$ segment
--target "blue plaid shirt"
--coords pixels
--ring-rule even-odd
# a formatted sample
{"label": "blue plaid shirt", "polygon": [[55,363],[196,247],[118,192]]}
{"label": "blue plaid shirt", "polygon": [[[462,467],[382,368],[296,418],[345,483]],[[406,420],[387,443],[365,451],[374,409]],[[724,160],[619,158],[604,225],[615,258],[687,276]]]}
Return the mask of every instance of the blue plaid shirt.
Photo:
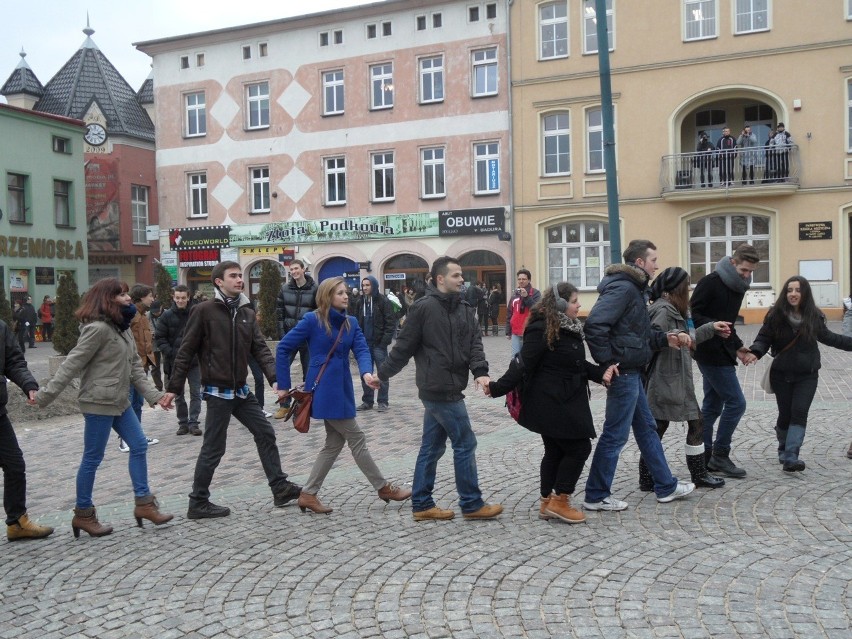
{"label": "blue plaid shirt", "polygon": [[244,399],[247,398],[250,391],[248,384],[245,384],[244,386],[236,390],[209,385],[205,385],[203,388],[203,394],[212,396],[227,400],[232,400],[236,398]]}

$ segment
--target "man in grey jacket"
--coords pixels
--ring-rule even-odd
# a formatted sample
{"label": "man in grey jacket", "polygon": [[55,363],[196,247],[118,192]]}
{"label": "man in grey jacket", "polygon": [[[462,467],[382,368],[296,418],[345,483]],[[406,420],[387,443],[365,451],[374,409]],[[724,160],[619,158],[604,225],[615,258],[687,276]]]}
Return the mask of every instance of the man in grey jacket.
{"label": "man in grey jacket", "polygon": [[375,389],[398,372],[414,357],[416,365],[416,383],[424,408],[423,437],[415,468],[412,492],[413,517],[416,521],[452,519],[455,512],[437,507],[432,497],[437,463],[445,451],[447,438],[452,441],[455,475],[460,507],[466,519],[493,519],[503,511],[502,506],[485,504],[479,487],[475,456],[476,440],[464,402],[463,390],[467,387],[469,373],[473,374],[477,386],[488,389],[488,367],[474,310],[460,297],[464,281],[461,267],[456,259],[444,256],[437,259],[431,267],[432,288],[409,308],[407,319],[388,358],[378,367],[378,377],[371,384]]}

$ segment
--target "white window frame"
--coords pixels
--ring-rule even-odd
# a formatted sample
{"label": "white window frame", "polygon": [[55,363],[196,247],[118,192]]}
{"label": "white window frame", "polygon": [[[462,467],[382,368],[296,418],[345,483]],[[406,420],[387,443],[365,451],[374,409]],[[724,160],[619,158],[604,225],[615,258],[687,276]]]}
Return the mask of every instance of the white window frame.
{"label": "white window frame", "polygon": [[318,32],[318,41],[319,47],[326,47],[330,45],[331,41],[331,31]]}
{"label": "white window frame", "polygon": [[[597,54],[598,48],[596,27],[595,0],[584,0],[583,7],[583,48],[584,54]],[[615,50],[616,31],[615,6],[615,0],[608,0],[609,6],[606,12],[608,37],[609,51],[611,52]],[[589,43],[590,37],[594,37],[594,49],[590,48]]]}
{"label": "white window frame", "polygon": [[429,147],[421,149],[421,199],[434,199],[446,197],[446,147]]}
{"label": "white window frame", "polygon": [[437,29],[443,27],[443,17],[442,12],[435,12],[431,14],[432,20],[432,28]]}
{"label": "white window frame", "polygon": [[201,67],[205,66],[205,54],[203,53],[196,53],[196,67]]}
{"label": "white window frame", "polygon": [[181,70],[185,70],[190,68],[189,56],[187,55],[183,55],[185,56],[180,56],[179,61],[179,67]]}
{"label": "white window frame", "polygon": [[370,23],[365,25],[365,31],[366,39],[376,39],[378,36],[378,27],[377,23]]}
{"label": "white window frame", "polygon": [[[586,150],[585,157],[587,174],[596,174],[605,173],[605,156],[602,106],[598,105],[589,107],[584,111],[584,121]],[[595,112],[600,112],[600,124],[590,125],[590,115]],[[593,152],[596,156],[600,152],[600,168],[592,168],[592,157]],[[600,141],[599,146],[597,142],[598,138]],[[599,152],[596,146],[600,147]]]}
{"label": "white window frame", "polygon": [[345,156],[333,156],[323,158],[323,167],[325,179],[325,206],[338,206],[346,204],[346,160]]}
{"label": "white window frame", "polygon": [[482,17],[481,18],[482,9],[477,5],[467,6],[467,18],[469,23],[473,23],[481,21]]}
{"label": "white window frame", "polygon": [[249,168],[250,190],[250,214],[256,214],[269,213],[271,209],[270,171],[268,166],[262,166]]}
{"label": "white window frame", "polygon": [[[30,216],[29,189],[29,176],[27,175],[10,172],[6,174],[7,204],[6,210],[8,214],[9,223],[27,223]],[[19,181],[19,184],[12,184],[12,180]]]}
{"label": "white window frame", "polygon": [[[571,150],[570,111],[562,110],[542,114],[540,122],[542,145],[542,169],[541,173],[543,177],[566,176],[571,174]],[[548,159],[551,155],[556,158],[556,170],[548,171]],[[556,143],[556,152],[549,152],[548,146],[551,141]],[[557,120],[563,115],[566,119],[565,126]],[[564,160],[565,167],[561,166]]]}
{"label": "white window frame", "polygon": [[[250,83],[246,85],[246,127],[248,130],[265,129],[270,127],[270,104],[269,81]],[[257,117],[257,123],[252,123],[253,117]],[[257,94],[252,94],[256,88]]]}
{"label": "white window frame", "polygon": [[393,33],[392,21],[386,20],[381,22],[381,33],[382,37],[392,37]]}
{"label": "white window frame", "polygon": [[188,206],[189,218],[204,218],[208,217],[208,199],[207,176],[206,170],[199,172],[192,172],[187,175],[188,195]]}
{"label": "white window frame", "polygon": [[333,29],[332,32],[332,43],[335,45],[344,45],[344,33],[343,29]]}
{"label": "white window frame", "polygon": [[[500,175],[500,145],[499,141],[484,141],[474,143],[473,147],[474,163],[474,195],[491,195],[500,193],[500,186],[501,182]],[[497,184],[496,188],[490,188],[489,173],[492,165],[496,167],[497,180]],[[496,159],[496,165],[491,164]]]}
{"label": "white window frame", "polygon": [[[570,54],[570,31],[568,6],[566,0],[557,1],[540,5],[538,12],[539,27],[538,31],[539,39],[539,60],[547,60],[568,58]],[[553,55],[547,55],[544,50],[547,45],[552,46]],[[564,53],[559,53],[559,43],[564,42]],[[556,8],[563,10],[565,15],[556,16]],[[553,10],[553,17],[544,17],[545,12]],[[564,38],[560,36],[560,25],[564,31]]]}
{"label": "white window frame", "polygon": [[427,16],[424,14],[415,16],[415,31],[425,31],[427,28]]}
{"label": "white window frame", "polygon": [[[484,48],[471,51],[471,95],[475,98],[497,95],[499,91],[499,78],[498,55],[496,46]],[[481,76],[484,81],[484,86],[482,91],[478,90],[479,80]],[[493,82],[493,88],[490,86]]]}
{"label": "white window frame", "polygon": [[[764,10],[757,10],[754,6],[759,0],[732,0],[733,4],[732,9],[732,25],[734,34],[740,35],[763,32],[771,30],[772,4],[772,0],[763,0],[766,6]],[[760,13],[765,13],[765,26],[759,27],[754,26],[756,16]],[[750,28],[744,29],[740,29],[740,16],[748,16],[750,24]]]}
{"label": "white window frame", "polygon": [[[596,219],[572,219],[547,229],[547,266],[549,287],[561,281],[568,281],[583,291],[594,291],[604,275],[606,268],[611,264],[611,246],[608,221]],[[592,268],[595,272],[593,276],[589,277]]]}
{"label": "white window frame", "polygon": [[[497,2],[490,2],[485,4],[485,20],[493,20],[497,18]],[[494,15],[488,15],[492,13]]]}
{"label": "white window frame", "polygon": [[420,104],[444,102],[444,58],[443,54],[423,57],[418,60],[420,97]]}
{"label": "white window frame", "polygon": [[[185,137],[202,137],[206,135],[206,94],[203,90],[199,92],[193,92],[184,94],[185,119]],[[199,95],[202,101],[197,100]]]}
{"label": "white window frame", "polygon": [[[716,38],[718,37],[719,29],[719,11],[718,0],[683,0],[682,26],[683,30],[682,38],[684,42],[688,42]],[[702,13],[701,24],[696,20],[690,20],[690,15],[695,16],[695,11],[699,12],[710,8],[714,11],[711,19],[704,18]],[[692,23],[699,24],[700,35],[689,36],[689,30]],[[704,24],[712,25],[712,33],[705,32]]]}
{"label": "white window frame", "polygon": [[[393,65],[393,61],[370,65],[370,82],[371,110],[389,109],[394,107]],[[381,98],[380,104],[376,102],[377,95]]]}
{"label": "white window frame", "polygon": [[268,57],[268,42],[259,42],[258,45],[258,57]]}
{"label": "white window frame", "polygon": [[147,234],[147,229],[149,218],[149,187],[141,185],[131,185],[132,236],[134,245],[148,245]]}
{"label": "white window frame", "polygon": [[241,48],[242,54],[242,58],[245,62],[252,59],[252,45],[244,45]]}
{"label": "white window frame", "polygon": [[53,184],[54,208],[54,225],[57,227],[70,227],[72,219],[71,200],[72,183],[68,180],[54,179]]}
{"label": "white window frame", "polygon": [[[770,235],[772,220],[770,216],[740,212],[714,213],[690,219],[687,223],[687,253],[691,280],[694,284],[703,276],[713,271],[719,259],[727,255],[731,255],[740,244],[751,243],[762,257],[752,276],[752,288],[768,288],[770,284],[770,270],[772,250]],[[733,218],[744,217],[746,225],[742,233],[733,234]],[[766,228],[766,233],[756,233],[754,227],[755,218],[762,218]],[[697,261],[692,249],[694,245],[703,245],[703,260]],[[714,227],[720,230],[724,227],[722,232],[714,234]],[[696,228],[703,223],[703,229]]]}
{"label": "white window frame", "polygon": [[322,72],[323,94],[323,115],[339,115],[344,113],[345,105],[345,95],[344,72],[342,68],[329,71]]}
{"label": "white window frame", "polygon": [[389,202],[395,200],[395,155],[393,151],[380,151],[371,154],[371,194],[373,202]]}

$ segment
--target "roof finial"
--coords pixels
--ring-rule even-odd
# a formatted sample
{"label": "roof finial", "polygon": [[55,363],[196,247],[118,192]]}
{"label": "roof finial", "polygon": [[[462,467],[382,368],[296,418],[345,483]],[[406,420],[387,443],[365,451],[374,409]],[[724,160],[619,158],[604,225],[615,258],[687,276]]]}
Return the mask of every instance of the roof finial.
{"label": "roof finial", "polygon": [[22,48],[19,54],[19,56],[23,59],[25,59],[26,55],[27,55],[22,45]]}
{"label": "roof finial", "polygon": [[89,15],[87,11],[87,23],[86,27],[83,31],[84,34],[90,37],[90,36],[94,34],[95,32],[90,26],[90,24]]}

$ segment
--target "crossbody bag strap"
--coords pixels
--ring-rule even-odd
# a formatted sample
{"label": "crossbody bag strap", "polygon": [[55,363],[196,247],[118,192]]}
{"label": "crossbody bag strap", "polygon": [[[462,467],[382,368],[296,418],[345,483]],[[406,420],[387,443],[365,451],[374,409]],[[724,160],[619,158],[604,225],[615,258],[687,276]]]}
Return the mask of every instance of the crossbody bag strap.
{"label": "crossbody bag strap", "polygon": [[791,342],[789,342],[787,346],[784,347],[775,357],[779,356],[784,352],[791,348],[795,343],[799,337],[800,333],[797,333]]}
{"label": "crossbody bag strap", "polygon": [[329,362],[331,357],[340,341],[345,323],[341,327],[338,333],[337,337],[326,358],[318,374],[314,384],[312,390],[316,388],[319,383],[322,376]]}

